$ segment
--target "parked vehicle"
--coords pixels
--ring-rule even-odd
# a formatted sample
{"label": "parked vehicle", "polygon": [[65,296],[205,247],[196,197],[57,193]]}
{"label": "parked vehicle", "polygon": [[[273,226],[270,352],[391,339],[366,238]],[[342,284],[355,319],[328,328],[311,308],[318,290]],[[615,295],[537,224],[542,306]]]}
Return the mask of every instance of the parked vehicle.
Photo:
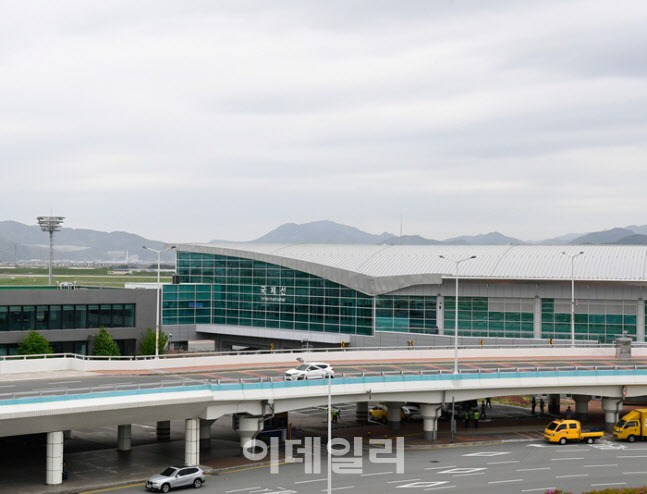
{"label": "parked vehicle", "polygon": [[146,480],[145,487],[147,490],[167,493],[173,488],[179,487],[192,486],[199,489],[206,480],[206,477],[203,470],[197,466],[187,466],[181,467],[169,466],[164,471],[159,474],[153,475]]}
{"label": "parked vehicle", "polygon": [[637,439],[641,439],[647,437],[647,409],[634,409],[622,417],[615,425],[613,431],[613,436],[620,440],[626,440],[629,442],[633,442]]}
{"label": "parked vehicle", "polygon": [[555,420],[548,425],[544,432],[544,439],[549,442],[557,442],[563,446],[568,441],[585,441],[589,444],[604,436],[604,432],[599,429],[592,429],[582,430],[580,422],[576,420]]}
{"label": "parked vehicle", "polygon": [[330,364],[319,362],[303,362],[302,364],[295,368],[287,370],[285,373],[286,380],[322,379],[330,377],[334,378],[335,374],[334,369]]}
{"label": "parked vehicle", "polygon": [[[380,403],[369,410],[369,420],[386,423],[388,420],[388,409],[387,405],[383,403]],[[401,420],[405,421],[405,422],[422,420],[422,416],[419,408],[413,405],[404,405],[401,409]]]}

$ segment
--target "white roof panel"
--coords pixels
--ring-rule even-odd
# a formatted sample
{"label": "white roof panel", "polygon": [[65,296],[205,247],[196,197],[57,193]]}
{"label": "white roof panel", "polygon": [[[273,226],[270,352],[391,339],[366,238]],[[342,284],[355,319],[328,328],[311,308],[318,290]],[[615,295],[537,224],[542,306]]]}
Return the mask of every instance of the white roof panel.
{"label": "white roof panel", "polygon": [[294,245],[242,243],[216,245],[190,244],[176,244],[179,251],[211,253],[263,260],[276,264],[281,264],[281,259],[337,269],[369,277],[377,278],[418,275],[441,275],[453,278],[457,263],[438,257],[442,255],[449,259],[458,260],[477,257],[460,263],[460,277],[476,279],[555,280],[571,280],[571,259],[564,252],[570,255],[585,252],[574,260],[574,276],[576,280],[623,281],[646,282],[647,246],[573,245],[555,245],[551,246],[521,245],[494,246],[360,245],[299,244]]}

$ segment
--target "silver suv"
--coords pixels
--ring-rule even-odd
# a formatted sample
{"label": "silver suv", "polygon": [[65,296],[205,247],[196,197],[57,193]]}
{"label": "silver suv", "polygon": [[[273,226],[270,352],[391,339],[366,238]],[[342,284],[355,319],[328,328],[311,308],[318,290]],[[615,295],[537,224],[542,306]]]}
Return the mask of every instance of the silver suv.
{"label": "silver suv", "polygon": [[206,480],[204,472],[201,468],[194,466],[177,467],[169,466],[164,471],[159,474],[153,475],[146,480],[145,486],[147,490],[156,491],[166,493],[172,488],[188,486],[192,485],[196,488],[200,488]]}

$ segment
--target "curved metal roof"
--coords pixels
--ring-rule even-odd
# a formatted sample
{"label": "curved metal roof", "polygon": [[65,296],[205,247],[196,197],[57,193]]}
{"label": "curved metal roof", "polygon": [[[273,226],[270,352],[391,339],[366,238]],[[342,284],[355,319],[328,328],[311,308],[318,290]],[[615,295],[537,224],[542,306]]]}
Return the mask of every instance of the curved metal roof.
{"label": "curved metal roof", "polygon": [[[303,244],[288,245],[276,244],[231,244],[215,245],[191,244],[176,244],[179,251],[199,252],[254,259],[293,268],[331,279],[371,294],[382,293],[414,284],[439,284],[441,277],[455,277],[456,263],[448,261],[477,257],[460,263],[460,277],[469,279],[526,280],[571,280],[571,255],[584,252],[574,260],[574,279],[584,281],[610,281],[647,282],[647,246],[570,245],[446,246],[431,245],[365,245]],[[350,278],[356,278],[355,283],[347,284]]]}

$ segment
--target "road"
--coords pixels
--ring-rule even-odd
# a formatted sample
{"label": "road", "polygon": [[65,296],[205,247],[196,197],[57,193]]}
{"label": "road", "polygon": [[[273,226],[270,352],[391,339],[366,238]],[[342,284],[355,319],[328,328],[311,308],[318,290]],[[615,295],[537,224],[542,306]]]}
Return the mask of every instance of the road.
{"label": "road", "polygon": [[[155,374],[131,374],[109,375],[79,373],[73,377],[58,379],[47,378],[22,380],[18,377],[0,376],[0,399],[14,393],[29,392],[51,392],[57,389],[72,389],[92,386],[95,391],[117,385],[129,386],[164,381],[166,385],[174,385],[189,384],[210,379],[282,378],[287,366],[273,367],[242,367],[235,370],[208,370],[175,372],[171,371]],[[573,366],[588,367],[592,369],[597,366],[647,365],[647,359],[633,359],[629,362],[606,358],[602,359],[546,360],[537,359],[531,360],[508,360],[495,362],[491,360],[478,360],[461,362],[460,369],[466,371],[473,371],[480,369],[485,371],[498,368],[559,367]],[[350,364],[335,365],[336,376],[346,373],[436,370],[452,371],[454,362],[414,362],[375,363],[361,362]]]}
{"label": "road", "polygon": [[[546,444],[540,441],[528,443],[514,443],[438,449],[407,449],[404,453],[404,472],[397,474],[397,465],[390,463],[378,464],[370,461],[366,445],[362,452],[360,472],[348,474],[333,473],[333,492],[386,493],[419,493],[431,491],[462,493],[509,493],[544,492],[551,489],[562,489],[576,493],[588,490],[618,487],[641,486],[647,484],[647,474],[644,467],[647,456],[647,447],[641,443],[630,444],[604,440],[597,444],[571,444],[564,446]],[[250,468],[208,477],[202,492],[226,494],[319,494],[325,491],[327,482],[325,453],[321,452],[320,472],[306,475],[304,463],[281,464],[273,475],[268,467]],[[119,493],[142,493],[142,483],[119,489]]]}

